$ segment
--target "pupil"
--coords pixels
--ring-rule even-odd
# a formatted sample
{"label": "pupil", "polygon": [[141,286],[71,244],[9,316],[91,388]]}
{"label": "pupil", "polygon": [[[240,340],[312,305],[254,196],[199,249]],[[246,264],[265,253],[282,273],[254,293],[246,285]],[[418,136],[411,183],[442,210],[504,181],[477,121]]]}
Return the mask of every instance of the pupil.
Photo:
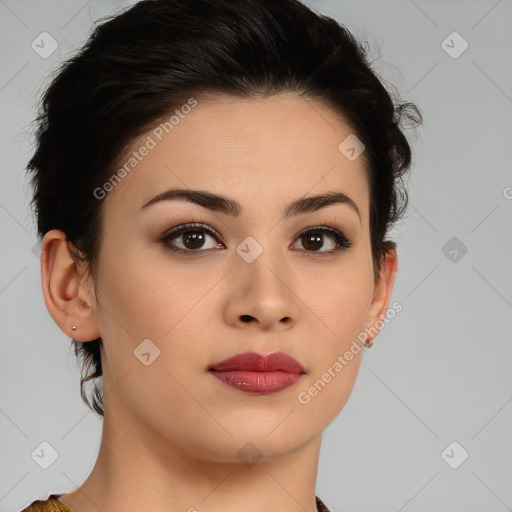
{"label": "pupil", "polygon": [[[189,234],[185,235],[184,240],[185,238],[185,246],[187,246],[187,248],[193,248],[201,247],[203,242],[204,242],[204,236],[199,232],[192,232]],[[192,238],[193,242],[189,245],[192,245],[189,247],[188,240],[189,242]]]}
{"label": "pupil", "polygon": [[[305,237],[307,241],[305,245],[307,249],[309,249],[316,250],[320,248],[322,244],[322,235],[320,234],[313,234]],[[312,244],[309,243],[309,240],[314,240]],[[316,244],[315,246],[315,242],[316,240]]]}

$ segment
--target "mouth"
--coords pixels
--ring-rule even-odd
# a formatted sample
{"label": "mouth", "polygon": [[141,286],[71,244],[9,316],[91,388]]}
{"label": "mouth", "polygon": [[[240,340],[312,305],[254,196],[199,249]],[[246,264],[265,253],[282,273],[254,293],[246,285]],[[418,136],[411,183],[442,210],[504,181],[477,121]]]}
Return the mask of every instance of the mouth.
{"label": "mouth", "polygon": [[306,373],[303,366],[296,360],[281,352],[276,352],[265,356],[254,352],[246,352],[227,359],[210,367],[209,372],[227,386],[244,392],[261,395],[266,395],[275,393],[294,385]]}

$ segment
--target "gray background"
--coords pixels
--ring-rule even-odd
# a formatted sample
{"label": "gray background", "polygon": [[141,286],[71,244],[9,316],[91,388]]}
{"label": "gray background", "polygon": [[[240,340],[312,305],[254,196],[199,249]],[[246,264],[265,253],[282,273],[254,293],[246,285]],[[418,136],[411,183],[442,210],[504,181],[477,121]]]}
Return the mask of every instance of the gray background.
{"label": "gray background", "polygon": [[[334,512],[460,512],[499,512],[512,510],[512,271],[512,174],[510,168],[512,148],[512,68],[510,64],[512,7],[511,0],[451,1],[372,1],[310,0],[306,4],[341,21],[359,38],[368,40],[374,51],[374,70],[399,90],[400,98],[416,102],[424,113],[424,125],[416,133],[408,131],[414,154],[408,215],[392,233],[399,246],[399,271],[392,300],[401,302],[403,309],[382,331],[371,350],[365,352],[356,385],[344,410],[324,433],[316,492]],[[0,202],[1,251],[0,270],[1,353],[0,368],[0,511],[17,511],[36,499],[46,499],[49,493],[69,492],[85,480],[95,463],[101,432],[101,420],[88,411],[79,396],[79,372],[67,338],[53,322],[43,302],[34,222],[29,207],[30,194],[24,170],[32,144],[27,125],[33,118],[38,97],[56,66],[89,36],[93,20],[134,2],[59,0],[0,0],[1,71]],[[58,451],[58,458],[47,470],[40,467],[30,455],[45,440]],[[60,46],[51,56],[42,59],[30,45],[45,30]],[[463,40],[449,35],[456,30],[469,45],[461,55]],[[461,465],[463,449],[470,455]]]}

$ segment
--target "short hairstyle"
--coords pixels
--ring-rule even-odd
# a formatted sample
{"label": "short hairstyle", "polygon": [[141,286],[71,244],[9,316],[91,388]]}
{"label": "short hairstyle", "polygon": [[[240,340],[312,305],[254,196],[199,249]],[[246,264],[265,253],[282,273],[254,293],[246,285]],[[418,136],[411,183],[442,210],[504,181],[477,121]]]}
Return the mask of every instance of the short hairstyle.
{"label": "short hairstyle", "polygon": [[[365,146],[363,154],[370,194],[370,239],[375,279],[385,254],[395,247],[395,243],[385,238],[389,230],[405,211],[408,199],[403,179],[411,164],[411,149],[400,126],[404,119],[412,125],[422,123],[422,116],[416,104],[394,100],[371,68],[365,48],[345,27],[330,17],[320,15],[296,0],[144,0],[120,13],[101,19],[84,46],[60,67],[42,96],[36,122],[36,148],[26,168],[31,172],[33,191],[32,205],[36,214],[39,237],[53,229],[63,230],[75,262],[85,262],[87,270],[95,277],[102,230],[102,202],[93,193],[111,177],[130,143],[153,127],[193,96],[215,92],[241,98],[263,98],[281,92],[294,92],[305,98],[322,102],[342,117]],[[104,416],[102,391],[95,382],[91,406],[83,387],[87,381],[102,376],[100,338],[86,342],[73,340],[76,356],[82,360],[81,396],[85,403],[99,414]]]}

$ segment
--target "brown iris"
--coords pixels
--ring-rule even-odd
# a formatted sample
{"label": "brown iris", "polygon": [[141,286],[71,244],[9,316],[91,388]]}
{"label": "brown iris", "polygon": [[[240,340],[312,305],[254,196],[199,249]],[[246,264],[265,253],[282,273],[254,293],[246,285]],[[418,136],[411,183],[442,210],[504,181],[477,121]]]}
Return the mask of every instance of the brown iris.
{"label": "brown iris", "polygon": [[[300,240],[307,240],[307,242],[303,244],[306,249],[315,251],[321,248],[323,244],[323,235],[322,235],[317,232],[311,232],[311,234],[303,235]],[[312,241],[312,243],[309,242]]]}
{"label": "brown iris", "polygon": [[203,234],[200,230],[196,231],[189,231],[182,235],[184,243],[184,246],[191,250],[199,248],[203,246],[205,239],[204,233]]}

